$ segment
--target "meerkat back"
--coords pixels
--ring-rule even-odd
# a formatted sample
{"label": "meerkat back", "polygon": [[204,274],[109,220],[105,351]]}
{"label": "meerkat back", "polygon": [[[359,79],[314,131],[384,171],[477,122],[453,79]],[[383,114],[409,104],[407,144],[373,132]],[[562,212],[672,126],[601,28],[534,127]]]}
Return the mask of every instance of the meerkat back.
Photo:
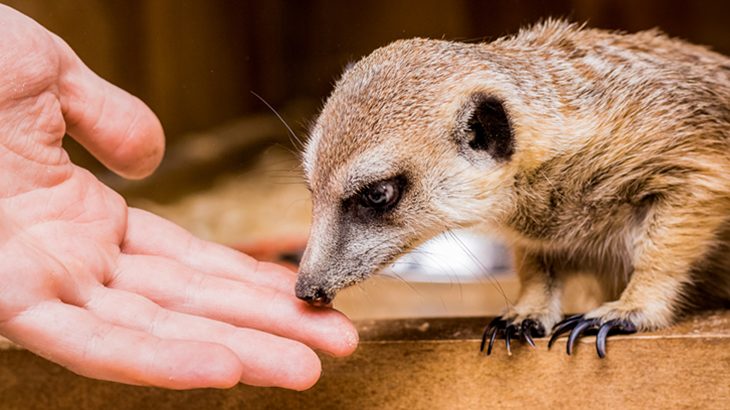
{"label": "meerkat back", "polygon": [[[488,44],[470,44],[420,39],[399,41],[375,51],[345,72],[315,123],[304,156],[304,167],[313,202],[313,225],[296,286],[297,297],[315,304],[329,304],[338,290],[366,279],[425,241],[447,230],[468,227],[501,234],[513,248],[516,271],[522,287],[518,302],[488,326],[483,338],[490,354],[497,336],[504,338],[509,350],[511,338],[532,343],[532,338],[569,332],[567,351],[588,327],[598,329],[597,353],[604,358],[606,336],[610,333],[644,331],[670,326],[688,310],[708,303],[726,305],[730,297],[729,239],[730,183],[730,59],[707,50],[651,31],[628,35],[581,28],[560,21],[549,21]],[[562,320],[560,301],[564,279],[576,273],[592,273],[614,299],[593,311]]]}

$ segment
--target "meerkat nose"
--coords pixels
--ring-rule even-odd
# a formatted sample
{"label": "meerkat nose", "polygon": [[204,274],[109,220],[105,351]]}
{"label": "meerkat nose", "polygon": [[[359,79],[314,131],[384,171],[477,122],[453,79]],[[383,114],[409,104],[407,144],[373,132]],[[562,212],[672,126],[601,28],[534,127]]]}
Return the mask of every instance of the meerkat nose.
{"label": "meerkat nose", "polygon": [[328,295],[319,289],[315,289],[313,294],[301,295],[297,294],[298,298],[305,301],[314,306],[322,307],[323,306],[329,306],[332,302],[332,297]]}
{"label": "meerkat nose", "polygon": [[314,306],[327,306],[331,304],[333,300],[333,295],[329,294],[322,289],[318,287],[310,287],[296,286],[296,296],[300,299]]}

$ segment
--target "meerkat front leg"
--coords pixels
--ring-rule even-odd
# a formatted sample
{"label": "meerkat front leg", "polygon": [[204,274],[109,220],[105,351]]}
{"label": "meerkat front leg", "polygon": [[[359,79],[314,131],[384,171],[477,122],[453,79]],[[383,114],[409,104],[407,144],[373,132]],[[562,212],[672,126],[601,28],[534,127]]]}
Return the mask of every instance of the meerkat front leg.
{"label": "meerkat front leg", "polygon": [[511,354],[510,338],[515,337],[527,342],[535,348],[532,337],[544,337],[560,319],[561,315],[560,299],[563,284],[561,279],[555,275],[550,266],[543,257],[518,246],[514,251],[515,267],[521,286],[520,296],[517,303],[512,307],[507,307],[505,313],[492,321],[487,328],[483,336],[481,347],[482,352],[489,339],[487,355],[491,354],[494,342],[499,332],[504,338],[507,346],[508,354]]}
{"label": "meerkat front leg", "polygon": [[694,204],[654,215],[647,223],[646,229],[635,240],[633,267],[633,274],[626,289],[622,293],[619,300],[607,303],[595,310],[584,315],[576,315],[558,324],[550,341],[549,347],[559,335],[570,331],[566,351],[570,355],[574,343],[587,328],[598,329],[596,344],[599,357],[604,358],[606,338],[610,332],[630,333],[664,328],[673,324],[683,305],[683,290],[692,282],[691,273],[694,264],[704,256],[713,242],[715,233],[722,222],[722,218],[700,210],[709,208]]}

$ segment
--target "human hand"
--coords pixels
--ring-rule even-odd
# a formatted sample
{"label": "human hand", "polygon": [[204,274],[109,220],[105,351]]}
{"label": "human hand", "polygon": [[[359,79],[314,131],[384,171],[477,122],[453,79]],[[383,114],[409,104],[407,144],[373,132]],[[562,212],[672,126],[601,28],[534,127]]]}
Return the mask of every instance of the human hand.
{"label": "human hand", "polygon": [[282,267],[258,262],[236,251],[197,239],[176,225],[141,210],[128,209],[124,200],[87,171],[72,164],[60,143],[66,131],[109,168],[126,177],[140,178],[155,170],[163,154],[164,138],[159,121],[142,102],[91,73],[63,41],[17,11],[0,5],[0,261],[0,334],[34,352],[81,375],[110,381],[170,388],[228,387],[240,382],[252,385],[307,389],[320,377],[321,365],[313,349],[339,356],[349,355],[357,345],[357,333],[347,318],[332,309],[314,308],[294,297],[295,275]]}

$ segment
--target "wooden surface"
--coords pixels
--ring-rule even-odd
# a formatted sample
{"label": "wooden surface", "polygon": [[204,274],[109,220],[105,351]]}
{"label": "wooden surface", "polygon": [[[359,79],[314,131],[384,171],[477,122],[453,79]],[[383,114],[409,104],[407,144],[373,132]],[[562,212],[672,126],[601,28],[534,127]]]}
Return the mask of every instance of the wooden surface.
{"label": "wooden surface", "polygon": [[593,337],[586,337],[579,342],[572,356],[566,356],[564,337],[549,351],[546,340],[536,340],[537,349],[517,342],[510,357],[502,342],[490,357],[478,351],[481,333],[490,318],[455,318],[359,321],[361,344],[352,356],[342,359],[323,357],[324,376],[315,387],[305,392],[241,386],[226,390],[167,391],[162,389],[126,386],[79,377],[26,351],[13,349],[0,352],[0,409],[195,409],[204,408],[227,409],[477,409],[485,408],[513,409],[636,409],[659,408],[688,409],[726,409],[730,400],[730,311],[707,312],[691,318],[676,327],[658,332],[608,338],[608,359],[601,360],[596,356]]}

